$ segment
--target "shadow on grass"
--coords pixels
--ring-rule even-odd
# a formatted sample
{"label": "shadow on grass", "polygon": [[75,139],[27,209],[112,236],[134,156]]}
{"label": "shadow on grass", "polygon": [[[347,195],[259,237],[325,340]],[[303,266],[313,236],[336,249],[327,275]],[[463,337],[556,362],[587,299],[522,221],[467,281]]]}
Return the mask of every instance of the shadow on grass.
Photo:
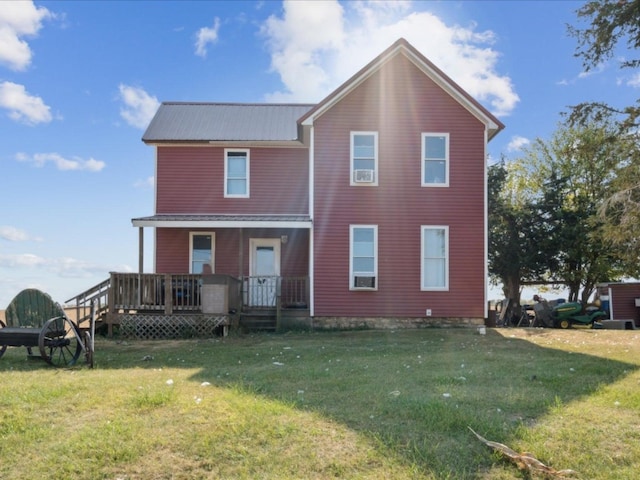
{"label": "shadow on grass", "polygon": [[[489,330],[487,335],[479,335],[470,330],[426,329],[409,331],[363,331],[229,337],[225,339],[164,342],[104,342],[104,350],[96,352],[96,364],[98,369],[155,368],[159,367],[196,369],[193,382],[204,382],[281,402],[299,410],[314,412],[338,422],[373,440],[386,452],[439,478],[477,478],[493,464],[490,452],[467,430],[469,426],[486,438],[510,445],[521,438],[523,430],[534,426],[550,413],[571,403],[585,399],[637,370],[637,364],[605,358],[611,346],[593,346],[593,331],[518,330],[518,336],[511,337],[509,331]],[[26,370],[49,367],[34,360],[20,363],[12,356],[11,369]]]}

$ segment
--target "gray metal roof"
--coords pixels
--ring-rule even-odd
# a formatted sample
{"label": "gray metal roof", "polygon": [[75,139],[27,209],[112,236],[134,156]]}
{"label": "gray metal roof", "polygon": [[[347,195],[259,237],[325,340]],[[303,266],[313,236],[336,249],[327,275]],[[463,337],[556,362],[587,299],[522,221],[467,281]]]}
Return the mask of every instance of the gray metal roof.
{"label": "gray metal roof", "polygon": [[297,120],[315,106],[311,104],[257,104],[201,103],[163,102],[154,116],[142,138],[147,143],[178,141],[290,141],[298,139],[298,131]]}

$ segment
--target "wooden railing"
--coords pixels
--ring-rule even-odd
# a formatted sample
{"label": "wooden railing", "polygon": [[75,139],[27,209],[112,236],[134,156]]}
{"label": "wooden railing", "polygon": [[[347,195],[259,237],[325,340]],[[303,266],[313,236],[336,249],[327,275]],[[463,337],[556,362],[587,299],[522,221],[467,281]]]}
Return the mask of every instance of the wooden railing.
{"label": "wooden railing", "polygon": [[309,307],[310,293],[309,277],[281,277],[279,293],[280,303],[282,308],[293,308],[308,309]]}
{"label": "wooden railing", "polygon": [[243,307],[254,309],[257,308],[308,308],[309,300],[309,286],[308,277],[253,276],[243,277],[242,288],[242,293]]}
{"label": "wooden railing", "polygon": [[95,305],[95,314],[97,318],[101,318],[107,312],[108,306],[108,295],[110,283],[109,278],[74,297],[65,301],[65,305],[72,308],[75,312],[74,318],[78,326],[84,327],[90,320],[92,312],[92,305]]}
{"label": "wooden railing", "polygon": [[148,274],[126,273],[111,273],[110,299],[111,311],[125,310],[162,311],[168,315],[176,311],[201,311],[200,289],[202,276],[198,274]]}
{"label": "wooden railing", "polygon": [[[115,314],[121,311],[145,311],[163,313],[169,315],[175,312],[202,312],[202,297],[201,292],[203,277],[199,274],[158,274],[118,273],[112,272],[110,278],[65,302],[75,307],[78,324],[89,319],[91,314],[91,305],[95,302],[97,315],[106,313]],[[228,306],[230,312],[239,312],[244,308],[308,309],[309,303],[309,277],[245,277],[241,280],[227,275],[226,283],[228,290]]]}

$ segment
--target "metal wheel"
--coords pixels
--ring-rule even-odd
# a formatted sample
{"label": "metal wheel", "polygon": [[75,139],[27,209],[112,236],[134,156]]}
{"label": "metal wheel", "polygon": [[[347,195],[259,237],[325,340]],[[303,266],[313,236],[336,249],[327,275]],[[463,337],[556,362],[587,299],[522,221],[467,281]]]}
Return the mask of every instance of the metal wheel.
{"label": "metal wheel", "polygon": [[568,319],[563,319],[558,322],[558,324],[559,328],[563,329],[567,329],[571,327],[572,324],[570,320]]}
{"label": "metal wheel", "polygon": [[[6,350],[8,345],[0,345],[0,358],[4,354]],[[6,325],[1,319],[0,321],[0,328],[2,328],[6,327]]]}
{"label": "metal wheel", "polygon": [[41,331],[39,338],[39,347],[42,358],[49,363],[57,367],[71,366],[75,364],[79,357],[82,351],[82,345],[79,340],[77,328],[68,318],[60,316],[51,319],[46,322]]}

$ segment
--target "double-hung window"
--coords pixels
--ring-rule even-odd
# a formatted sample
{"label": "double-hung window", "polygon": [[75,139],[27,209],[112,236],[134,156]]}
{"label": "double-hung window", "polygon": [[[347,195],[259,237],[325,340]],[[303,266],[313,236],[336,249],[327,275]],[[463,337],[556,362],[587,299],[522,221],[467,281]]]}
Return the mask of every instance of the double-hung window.
{"label": "double-hung window", "polygon": [[209,264],[213,273],[214,269],[215,232],[190,232],[190,273],[199,274],[203,272],[203,268],[205,264]]}
{"label": "double-hung window", "polygon": [[245,198],[249,197],[249,150],[243,149],[225,149],[224,190],[224,197],[231,197]]}
{"label": "double-hung window", "polygon": [[448,227],[444,226],[421,226],[421,290],[448,290],[449,250]]}
{"label": "double-hung window", "polygon": [[351,166],[350,170],[351,174],[350,185],[367,186],[374,186],[378,184],[378,136],[377,132],[351,132]]}
{"label": "double-hung window", "polygon": [[373,290],[377,289],[377,267],[378,263],[377,242],[377,226],[373,225],[352,225],[350,228],[350,290],[358,289]]}
{"label": "double-hung window", "polygon": [[422,133],[422,186],[438,186],[445,187],[449,185],[449,133]]}

